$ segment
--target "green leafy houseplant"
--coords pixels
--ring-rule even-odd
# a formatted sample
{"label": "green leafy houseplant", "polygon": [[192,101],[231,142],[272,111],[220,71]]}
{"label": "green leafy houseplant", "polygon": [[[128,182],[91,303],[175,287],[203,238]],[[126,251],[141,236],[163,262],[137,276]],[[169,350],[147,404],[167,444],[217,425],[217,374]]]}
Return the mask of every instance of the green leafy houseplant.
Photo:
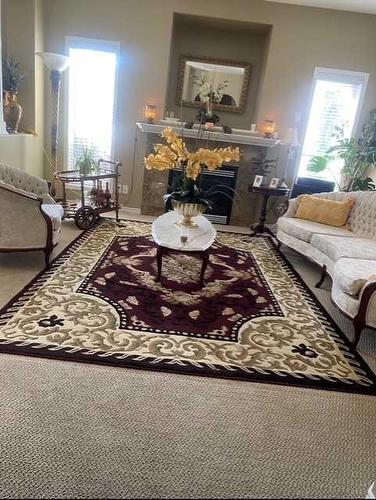
{"label": "green leafy houseplant", "polygon": [[267,151],[265,151],[266,148],[259,152],[257,156],[252,158],[250,162],[251,168],[254,175],[259,175],[264,176],[270,173],[271,169],[275,168],[278,160],[274,159],[268,158]]}
{"label": "green leafy houseplant", "polygon": [[81,175],[89,175],[97,171],[97,162],[92,149],[87,147],[83,147],[82,152],[80,156],[75,163],[75,169],[80,172]]}
{"label": "green leafy houseplant", "polygon": [[318,155],[313,157],[308,164],[307,171],[314,173],[320,173],[326,170],[330,170],[330,165],[333,160],[342,160],[344,164],[340,173],[341,179],[335,181],[341,191],[359,191],[374,190],[376,186],[374,180],[368,174],[371,167],[376,167],[376,108],[370,112],[368,121],[363,127],[362,131],[358,140],[351,138],[346,138],[344,134],[344,126],[337,126],[333,135],[337,142],[323,155]]}

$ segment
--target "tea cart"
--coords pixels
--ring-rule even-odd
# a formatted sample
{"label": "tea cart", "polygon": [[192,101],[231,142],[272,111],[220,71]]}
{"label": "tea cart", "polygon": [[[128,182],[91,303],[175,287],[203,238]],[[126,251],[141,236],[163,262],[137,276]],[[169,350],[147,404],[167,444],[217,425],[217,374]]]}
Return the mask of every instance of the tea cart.
{"label": "tea cart", "polygon": [[[119,221],[118,180],[120,175],[119,170],[122,164],[114,161],[99,159],[97,170],[94,174],[82,174],[78,171],[72,170],[59,171],[54,175],[62,182],[63,197],[60,203],[64,210],[64,217],[68,219],[73,219],[78,228],[83,229],[88,229],[95,223],[100,214],[112,211],[116,212],[116,221]],[[67,200],[67,185],[74,184],[76,189],[78,185],[80,189],[80,200]],[[105,183],[105,189],[103,189],[103,183]]]}

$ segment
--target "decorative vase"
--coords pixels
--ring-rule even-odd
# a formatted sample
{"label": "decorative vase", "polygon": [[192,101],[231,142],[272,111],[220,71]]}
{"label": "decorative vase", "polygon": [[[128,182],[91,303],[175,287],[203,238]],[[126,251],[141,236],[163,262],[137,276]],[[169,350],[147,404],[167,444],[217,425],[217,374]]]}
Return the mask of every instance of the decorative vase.
{"label": "decorative vase", "polygon": [[5,91],[4,108],[4,119],[6,123],[6,128],[8,133],[13,134],[18,133],[18,129],[22,114],[22,108],[17,101],[17,95],[15,92]]}
{"label": "decorative vase", "polygon": [[176,223],[183,226],[192,228],[193,227],[197,227],[197,224],[191,219],[203,214],[205,210],[205,206],[200,203],[191,203],[181,202],[176,200],[172,200],[172,204],[173,210],[177,213],[183,217]]}

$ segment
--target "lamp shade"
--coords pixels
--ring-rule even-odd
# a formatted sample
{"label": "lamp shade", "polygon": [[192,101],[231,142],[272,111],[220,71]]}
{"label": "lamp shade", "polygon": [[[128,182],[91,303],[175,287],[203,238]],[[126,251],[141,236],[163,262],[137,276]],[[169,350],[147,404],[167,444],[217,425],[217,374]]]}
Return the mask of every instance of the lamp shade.
{"label": "lamp shade", "polygon": [[38,52],[35,54],[42,58],[44,63],[51,71],[55,71],[64,72],[70,64],[70,60],[69,57],[63,55],[46,52]]}

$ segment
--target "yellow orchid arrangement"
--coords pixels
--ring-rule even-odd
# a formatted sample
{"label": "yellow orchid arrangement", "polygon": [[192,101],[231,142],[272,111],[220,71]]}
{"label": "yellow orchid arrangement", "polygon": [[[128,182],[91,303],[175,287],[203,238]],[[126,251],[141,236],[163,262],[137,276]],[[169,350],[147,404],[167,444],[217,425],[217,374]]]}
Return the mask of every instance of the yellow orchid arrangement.
{"label": "yellow orchid arrangement", "polygon": [[223,163],[227,163],[231,161],[239,161],[240,158],[239,147],[234,148],[230,147],[213,149],[201,148],[194,152],[189,152],[182,138],[177,135],[171,128],[167,128],[162,131],[161,136],[166,140],[167,144],[156,144],[154,147],[155,153],[147,156],[144,160],[146,169],[151,170],[153,169],[161,171],[176,169],[181,173],[181,185],[179,190],[174,192],[167,196],[182,201],[193,203],[201,203],[209,207],[210,204],[201,190],[198,185],[201,174],[204,168],[212,171],[221,167]]}

